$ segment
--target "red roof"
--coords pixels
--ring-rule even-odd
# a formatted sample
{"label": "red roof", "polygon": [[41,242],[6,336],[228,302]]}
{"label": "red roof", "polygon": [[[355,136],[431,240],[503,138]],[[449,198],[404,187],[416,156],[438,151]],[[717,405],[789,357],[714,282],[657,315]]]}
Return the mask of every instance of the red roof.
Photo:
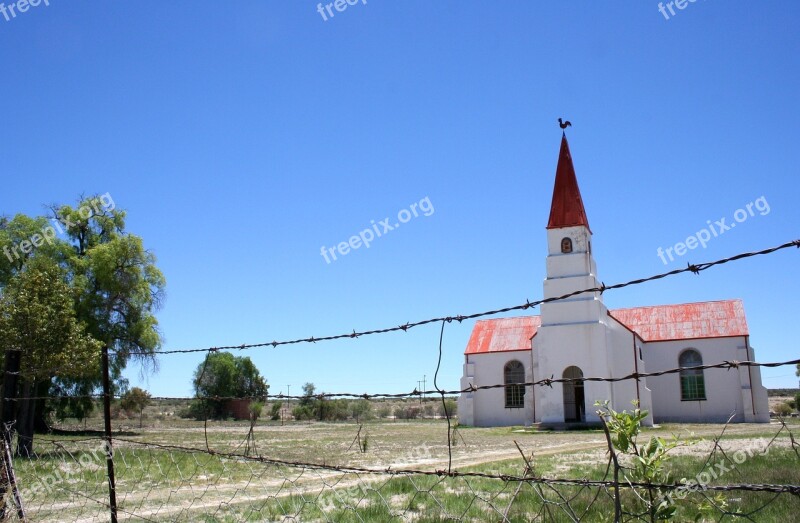
{"label": "red roof", "polygon": [[556,174],[549,219],[547,229],[559,228],[575,226],[589,226],[578,184],[568,144],[565,135],[562,134],[562,139]]}
{"label": "red roof", "polygon": [[473,329],[465,354],[471,354],[495,352],[503,352],[523,350],[530,350],[531,346],[530,340],[535,334],[541,323],[540,316],[529,316],[525,317],[501,318],[486,320],[478,320]]}
{"label": "red roof", "polygon": [[635,332],[646,342],[721,337],[744,336],[749,335],[743,304],[740,299],[731,300],[622,309],[610,311],[610,315]]}
{"label": "red roof", "polygon": [[[647,342],[724,337],[745,336],[749,334],[742,300],[731,300],[655,306],[613,310],[608,313]],[[527,317],[503,318],[477,321],[464,354],[527,350],[531,348],[530,340],[536,333],[541,323],[540,315]]]}

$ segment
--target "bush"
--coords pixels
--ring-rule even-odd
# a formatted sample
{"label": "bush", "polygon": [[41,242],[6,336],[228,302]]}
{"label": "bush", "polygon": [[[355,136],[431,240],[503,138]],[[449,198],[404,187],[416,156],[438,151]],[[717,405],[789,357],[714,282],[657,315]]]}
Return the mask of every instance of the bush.
{"label": "bush", "polygon": [[409,420],[410,419],[417,419],[419,416],[421,410],[419,406],[400,406],[395,411],[395,416],[399,419]]}
{"label": "bush", "polygon": [[275,420],[279,420],[281,416],[281,412],[282,404],[281,402],[276,402],[272,404],[270,412],[270,419],[274,421]]}
{"label": "bush", "polygon": [[795,405],[795,410],[796,410],[800,411],[800,392],[798,392],[795,396],[795,401],[794,399]]}
{"label": "bush", "polygon": [[790,415],[793,411],[792,407],[787,403],[782,403],[775,406],[775,413],[781,416],[786,416]]}
{"label": "bush", "polygon": [[376,414],[379,418],[387,418],[392,415],[393,410],[390,406],[386,405],[383,405],[377,409]]}
{"label": "bush", "polygon": [[[439,412],[440,416],[445,417],[448,415],[453,418],[457,413],[457,401],[453,399],[446,399],[443,405],[439,403]],[[447,411],[445,414],[445,407]]]}
{"label": "bush", "polygon": [[315,414],[312,407],[300,405],[292,409],[292,414],[295,419],[300,421],[305,420],[310,420],[315,418]]}
{"label": "bush", "polygon": [[357,422],[364,420],[368,420],[373,418],[371,403],[366,399],[359,399],[350,402],[349,407],[350,413],[354,420]]}
{"label": "bush", "polygon": [[249,413],[252,419],[256,419],[255,420],[259,419],[262,414],[264,404],[263,402],[255,401],[256,402],[251,402],[248,408]]}
{"label": "bush", "polygon": [[209,407],[201,400],[195,399],[190,402],[188,406],[178,411],[176,416],[183,418],[199,420],[203,420],[209,417],[210,411]]}
{"label": "bush", "polygon": [[315,408],[317,416],[316,416],[319,421],[340,421],[348,419],[350,413],[347,400],[342,399],[330,400],[322,398],[316,401]]}

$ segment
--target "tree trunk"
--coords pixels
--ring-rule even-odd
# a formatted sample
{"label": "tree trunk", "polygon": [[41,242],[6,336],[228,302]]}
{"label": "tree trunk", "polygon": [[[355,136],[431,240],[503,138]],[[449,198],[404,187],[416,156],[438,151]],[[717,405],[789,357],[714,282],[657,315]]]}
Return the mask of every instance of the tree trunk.
{"label": "tree trunk", "polygon": [[17,455],[24,457],[33,457],[33,452],[34,420],[36,401],[30,398],[34,389],[33,383],[28,379],[22,379],[22,397],[19,401],[18,436]]}

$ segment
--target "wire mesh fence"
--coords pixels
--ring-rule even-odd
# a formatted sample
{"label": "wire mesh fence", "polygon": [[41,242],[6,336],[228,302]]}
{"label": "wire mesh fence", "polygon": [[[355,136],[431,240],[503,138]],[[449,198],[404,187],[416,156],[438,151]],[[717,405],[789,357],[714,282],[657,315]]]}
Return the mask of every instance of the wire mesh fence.
{"label": "wire mesh fence", "polygon": [[[740,430],[724,439],[709,431],[706,439],[689,444],[683,449],[694,465],[684,469],[693,482],[677,480],[666,484],[632,482],[624,473],[633,464],[620,460],[620,477],[614,479],[615,468],[601,433],[532,438],[530,434],[517,434],[507,453],[498,444],[486,449],[485,442],[468,434],[455,450],[454,468],[447,472],[447,449],[423,423],[409,423],[405,434],[388,437],[393,428],[370,428],[378,449],[363,454],[357,449],[347,452],[347,439],[356,429],[351,425],[343,426],[332,436],[310,426],[297,427],[294,436],[259,433],[266,452],[273,437],[291,438],[287,445],[310,439],[329,448],[281,449],[247,457],[241,444],[242,431],[229,426],[209,428],[212,450],[203,448],[204,432],[198,429],[185,438],[161,432],[159,439],[182,441],[180,445],[150,441],[152,434],[123,435],[114,438],[117,516],[126,521],[550,521],[613,520],[616,500],[620,499],[620,521],[649,521],[648,500],[653,497],[680,508],[684,517],[702,513],[717,521],[724,513],[754,521],[774,521],[781,514],[790,514],[800,508],[800,488],[785,475],[781,483],[752,483],[752,472],[768,470],[796,475],[799,449],[790,428],[782,425],[771,435],[748,437]],[[105,438],[39,439],[34,457],[14,463],[29,521],[106,521],[109,517]],[[404,447],[421,435],[430,441]],[[315,462],[294,459],[313,457]]]}
{"label": "wire mesh fence", "polygon": [[[634,408],[630,413],[616,413],[599,404],[601,426],[573,432],[542,432],[533,427],[486,429],[460,427],[445,403],[454,395],[506,386],[501,383],[450,391],[438,387],[438,368],[431,391],[363,394],[346,392],[313,395],[314,400],[395,401],[404,406],[436,404],[440,419],[331,423],[263,421],[231,422],[178,420],[148,427],[122,426],[105,407],[102,424],[61,430],[49,435],[36,435],[31,455],[10,457],[16,442],[9,438],[3,449],[10,456],[2,462],[2,519],[8,521],[429,521],[624,521],[695,520],[790,521],[800,508],[800,444],[796,438],[800,422],[778,417],[770,424],[674,425],[639,432]],[[245,350],[403,330],[427,323],[440,323],[439,364],[445,326],[466,319],[533,307],[542,301],[474,315],[443,317],[398,327],[337,336],[226,347]],[[547,378],[523,384],[527,387],[546,387],[568,382],[636,380],[681,372],[681,367],[648,373],[559,379]],[[602,292],[686,272],[698,272],[724,263],[800,245],[793,241],[782,246],[630,282],[581,292]],[[795,366],[800,360],[772,362],[724,361],[703,365],[704,369]],[[282,405],[309,397],[280,395],[251,398],[206,396],[195,401],[260,400]],[[163,355],[189,352],[215,353],[224,347],[163,351]],[[103,393],[87,397],[110,405],[112,399],[108,386]],[[190,398],[154,398],[165,402]]]}

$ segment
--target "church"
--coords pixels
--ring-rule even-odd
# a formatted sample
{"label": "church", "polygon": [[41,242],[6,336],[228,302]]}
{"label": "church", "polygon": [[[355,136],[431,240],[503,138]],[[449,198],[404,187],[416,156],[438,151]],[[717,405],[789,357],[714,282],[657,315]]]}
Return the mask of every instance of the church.
{"label": "church", "polygon": [[[607,400],[615,410],[631,409],[633,400],[650,413],[644,424],[664,422],[726,422],[732,415],[735,422],[769,422],[768,401],[758,366],[733,369],[702,369],[694,367],[728,361],[755,361],[742,301],[738,299],[610,310],[605,307],[602,294],[595,292],[541,304],[539,315],[476,321],[466,348],[461,390],[490,385],[503,386],[461,393],[458,402],[459,423],[469,426],[539,425],[557,427],[599,422],[594,402]],[[581,196],[566,135],[562,135],[547,231],[546,277],[544,281],[544,298],[553,298],[584,289],[599,287],[592,251],[592,234]],[[541,386],[523,384],[549,378],[618,378],[634,373],[655,372],[679,367],[683,369],[679,373],[613,382],[603,381],[578,381]]]}

